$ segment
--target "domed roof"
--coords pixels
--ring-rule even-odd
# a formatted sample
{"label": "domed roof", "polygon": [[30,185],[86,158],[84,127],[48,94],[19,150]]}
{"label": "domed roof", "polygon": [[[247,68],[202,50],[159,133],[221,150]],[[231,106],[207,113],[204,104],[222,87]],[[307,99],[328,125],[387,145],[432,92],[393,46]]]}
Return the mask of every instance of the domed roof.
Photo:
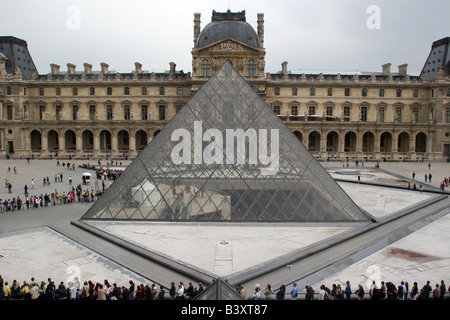
{"label": "domed roof", "polygon": [[197,47],[203,47],[224,39],[231,38],[254,47],[258,47],[260,46],[258,38],[256,33],[251,25],[246,22],[242,21],[234,21],[226,20],[224,21],[214,21],[208,24],[202,31],[200,35],[198,40]]}

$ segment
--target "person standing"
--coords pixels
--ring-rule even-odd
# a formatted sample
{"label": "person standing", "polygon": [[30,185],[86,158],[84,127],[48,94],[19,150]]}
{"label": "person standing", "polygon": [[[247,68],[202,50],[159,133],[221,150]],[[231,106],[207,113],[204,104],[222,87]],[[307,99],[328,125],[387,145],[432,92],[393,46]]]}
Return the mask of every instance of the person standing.
{"label": "person standing", "polygon": [[270,284],[266,284],[268,285],[266,286],[264,294],[266,298],[266,300],[270,300],[272,297],[273,292]]}
{"label": "person standing", "polygon": [[294,283],[293,286],[293,288],[291,292],[291,298],[292,300],[296,300],[298,296],[298,288],[296,283]]}
{"label": "person standing", "polygon": [[363,300],[364,298],[365,293],[362,285],[360,284],[358,284],[358,288],[355,293],[357,294],[359,300]]}
{"label": "person standing", "polygon": [[241,296],[245,299],[243,300],[247,300],[247,292],[243,285],[241,285],[240,288],[240,292]]}
{"label": "person standing", "polygon": [[425,284],[423,288],[424,294],[425,301],[426,300],[428,300],[430,296],[430,294],[432,291],[432,287],[430,285],[430,281],[427,281],[426,286]]}
{"label": "person standing", "polygon": [[397,291],[398,298],[401,300],[404,300],[405,292],[405,290],[404,281],[401,281],[401,284],[398,286]]}
{"label": "person standing", "polygon": [[176,290],[175,283],[173,282],[171,282],[171,286],[169,291],[169,295],[171,300],[175,300]]}
{"label": "person standing", "polygon": [[284,300],[285,296],[285,286],[284,284],[280,286],[279,290],[276,294],[277,301],[278,300]]}
{"label": "person standing", "polygon": [[416,281],[415,283],[414,281],[413,286],[411,290],[410,296],[412,300],[416,300],[418,292],[418,285]]}
{"label": "person standing", "polygon": [[349,300],[351,296],[352,293],[351,288],[350,281],[346,281],[346,288],[344,290],[345,295],[347,300]]}
{"label": "person standing", "polygon": [[8,282],[6,281],[3,286],[2,291],[4,301],[5,300],[10,300],[11,298],[11,290],[9,286],[8,287]]}
{"label": "person standing", "polygon": [[445,280],[441,280],[440,291],[440,299],[443,300],[444,298],[445,293],[446,295],[446,287],[444,281]]}

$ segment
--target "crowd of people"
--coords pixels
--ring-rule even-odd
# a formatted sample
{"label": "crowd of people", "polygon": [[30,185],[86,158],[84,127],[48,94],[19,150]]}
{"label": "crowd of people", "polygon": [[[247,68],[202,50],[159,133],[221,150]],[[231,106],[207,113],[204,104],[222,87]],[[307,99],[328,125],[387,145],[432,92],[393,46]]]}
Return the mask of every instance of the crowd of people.
{"label": "crowd of people", "polygon": [[190,281],[186,287],[182,280],[176,287],[175,282],[171,282],[170,286],[166,287],[162,285],[150,284],[135,284],[131,279],[127,285],[112,284],[106,279],[101,282],[97,282],[89,280],[82,283],[77,277],[67,283],[61,282],[57,284],[50,278],[38,282],[33,276],[29,281],[24,281],[20,283],[16,279],[11,283],[3,279],[0,274],[0,300],[167,300],[176,300],[193,299],[204,290],[202,282],[195,286]]}
{"label": "crowd of people", "polygon": [[[310,286],[305,286],[304,293],[302,300],[361,300],[365,299],[376,300],[444,300],[446,293],[450,291],[450,285],[447,290],[444,280],[436,284],[433,289],[429,280],[420,290],[416,281],[410,289],[408,282],[401,281],[397,287],[394,283],[382,281],[378,283],[374,280],[368,291],[364,290],[364,286],[360,283],[355,291],[351,286],[350,281],[346,281],[345,285],[334,284],[329,288],[322,284],[317,292]],[[268,283],[264,290],[257,283],[251,297],[243,285],[237,286],[233,289],[245,299],[260,300],[295,300],[300,299],[300,293],[297,284],[293,282],[291,293],[286,293],[286,286],[282,285],[277,290],[273,290],[272,286]]]}
{"label": "crowd of people", "polygon": [[[190,281],[186,286],[181,280],[177,286],[174,282],[167,286],[153,284],[136,284],[131,280],[125,285],[112,284],[107,280],[99,282],[89,280],[82,282],[76,277],[67,283],[61,282],[57,284],[50,278],[38,282],[33,276],[29,281],[20,282],[14,279],[11,284],[0,276],[0,300],[135,300],[192,300],[204,291],[204,286],[200,281],[196,286]],[[292,284],[292,290],[287,294],[285,285],[281,285],[278,289],[273,289],[269,283],[263,290],[259,284],[255,285],[253,294],[249,294],[242,284],[233,289],[245,300],[361,300],[365,299],[376,300],[444,300],[446,293],[450,290],[450,286],[447,290],[444,280],[440,282],[433,287],[428,280],[420,290],[417,281],[410,288],[409,283],[402,281],[398,286],[391,282],[382,281],[377,284],[374,280],[368,291],[364,290],[364,286],[359,283],[355,291],[348,280],[343,286],[334,283],[331,288],[321,285],[317,292],[310,286],[305,286],[304,292],[300,292],[296,283]]]}
{"label": "crowd of people", "polygon": [[[0,199],[0,213],[13,212],[17,210],[26,210],[42,208],[59,205],[70,204],[77,202],[93,202],[99,199],[105,191],[105,185],[103,182],[101,188],[94,191],[94,187],[89,188],[80,184],[76,186],[72,184],[73,180],[71,175],[68,175],[67,180],[69,185],[67,191],[59,192],[57,188],[48,192],[38,192],[35,194],[31,194],[35,189],[37,181],[33,178],[30,181],[30,186],[27,184],[24,185],[24,195],[21,197],[20,195],[9,197],[4,199]],[[48,176],[42,177],[42,186],[50,189],[51,184],[58,186],[57,185],[64,182],[64,174],[61,172],[54,174],[53,183]],[[75,163],[63,163],[61,165],[69,170],[75,170]],[[11,193],[12,185],[10,181],[6,178],[5,181],[5,188],[7,188],[9,193]],[[7,173],[12,173],[10,167],[8,167]],[[14,174],[17,174],[17,170],[14,166]],[[61,166],[60,162],[58,161],[56,166]]]}

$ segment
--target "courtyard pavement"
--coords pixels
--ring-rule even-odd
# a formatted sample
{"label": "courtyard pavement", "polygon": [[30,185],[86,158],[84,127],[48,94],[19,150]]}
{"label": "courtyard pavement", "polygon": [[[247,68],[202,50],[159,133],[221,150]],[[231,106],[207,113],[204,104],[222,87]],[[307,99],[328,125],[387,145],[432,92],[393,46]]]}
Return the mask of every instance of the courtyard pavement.
{"label": "courtyard pavement", "polygon": [[[214,225],[207,229],[196,223],[174,224],[169,228],[162,223],[120,222],[107,223],[93,220],[90,225],[142,247],[190,265],[211,274],[226,277],[279,258],[340,235],[357,226],[353,225],[292,224],[263,226],[248,228],[240,224]],[[108,279],[121,285],[127,285],[130,278],[139,283],[151,283],[150,279],[126,266],[104,257],[101,252],[92,250],[58,232],[73,221],[81,218],[91,204],[75,204],[5,213],[0,216],[0,275],[9,282],[15,279],[28,281],[32,276],[39,280],[54,279],[56,283],[72,281],[76,275],[81,280],[101,281]],[[322,282],[330,287],[333,282],[343,284],[349,279],[355,286],[359,283],[365,284],[375,280],[391,281],[395,283],[402,281],[423,283],[429,279],[433,284],[444,280],[450,284],[450,247],[445,244],[449,242],[450,216],[446,208],[429,220],[413,227],[399,240],[384,246],[379,250],[368,253],[359,261],[320,278],[317,282],[310,282],[317,291]],[[442,162],[424,162],[380,163],[380,171],[374,168],[375,163],[364,163],[364,167],[356,167],[352,162],[347,169],[339,162],[321,162],[355,202],[377,219],[389,218],[406,209],[421,205],[440,196],[436,191],[444,177],[450,176],[450,164]],[[81,175],[88,171],[77,166],[84,164],[98,165],[96,160],[74,160],[76,170],[69,170],[53,160],[0,160],[0,181],[7,179],[13,186],[11,195],[4,185],[0,188],[0,199],[7,199],[18,195],[24,197],[24,184],[28,185],[30,195],[68,191],[72,188],[67,179],[72,176],[72,185],[81,184]],[[425,192],[406,190],[408,182],[413,183],[412,176],[414,171],[417,184],[423,184]],[[54,182],[54,175],[63,172],[64,182]],[[432,172],[432,182],[425,183],[424,175]],[[44,186],[41,181],[49,176],[50,186]],[[398,188],[383,188],[376,184],[394,185]],[[93,178],[88,188],[98,187]],[[30,180],[34,178],[36,182],[32,190]],[[122,166],[128,165],[132,161],[123,161]],[[18,174],[13,174],[15,166]]]}

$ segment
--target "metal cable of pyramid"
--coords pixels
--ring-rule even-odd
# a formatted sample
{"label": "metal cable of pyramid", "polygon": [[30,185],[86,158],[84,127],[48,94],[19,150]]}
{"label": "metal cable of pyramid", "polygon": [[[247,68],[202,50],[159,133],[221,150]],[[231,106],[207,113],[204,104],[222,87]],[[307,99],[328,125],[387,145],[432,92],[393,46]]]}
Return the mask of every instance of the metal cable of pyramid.
{"label": "metal cable of pyramid", "polygon": [[319,222],[374,221],[372,216],[357,206],[353,201],[237,71],[227,60],[179,112],[147,146],[81,219],[159,220],[168,221],[214,221]]}

